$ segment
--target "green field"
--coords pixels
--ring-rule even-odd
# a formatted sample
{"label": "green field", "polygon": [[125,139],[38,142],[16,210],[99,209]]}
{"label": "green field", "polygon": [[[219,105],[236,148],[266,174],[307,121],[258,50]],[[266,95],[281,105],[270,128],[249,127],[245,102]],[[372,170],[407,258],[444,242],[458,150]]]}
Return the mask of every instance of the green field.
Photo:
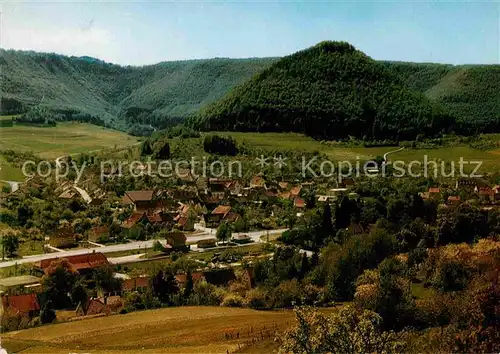
{"label": "green field", "polygon": [[178,307],[136,312],[123,315],[116,315],[50,325],[3,334],[2,345],[10,352],[35,353],[66,353],[70,352],[87,353],[196,353],[215,353],[238,352],[249,345],[253,339],[258,341],[252,345],[268,347],[271,351],[277,347],[273,340],[276,332],[286,330],[294,321],[294,314],[291,310],[268,311],[219,307],[203,307]]}
{"label": "green field", "polygon": [[89,124],[72,122],[58,123],[57,127],[39,127],[23,125],[17,125],[13,127],[6,127],[0,128],[0,150],[30,151],[44,158],[52,159],[61,156],[110,148],[119,148],[129,146],[137,143],[137,139],[125,133]]}
{"label": "green field", "polygon": [[[24,177],[21,169],[17,167],[12,165],[11,163],[7,162],[4,156],[0,155],[0,180],[16,181],[20,182],[24,180]],[[4,128],[0,128],[0,133],[2,129],[6,129]],[[0,135],[0,140],[1,138],[1,133]]]}
{"label": "green field", "polygon": [[392,147],[358,148],[343,147],[321,142],[305,135],[296,133],[254,133],[232,132],[222,132],[221,135],[226,135],[231,136],[236,139],[239,143],[243,143],[251,147],[264,150],[295,150],[307,152],[321,152],[327,155],[334,160],[355,160],[359,157],[362,161],[374,158],[379,155],[383,155],[385,152],[397,149]]}
{"label": "green field", "polygon": [[[430,162],[432,160],[437,162],[444,161],[446,162],[455,161],[457,169],[461,156],[464,161],[482,161],[482,165],[479,171],[482,173],[500,171],[500,150],[485,151],[474,149],[466,145],[458,145],[460,146],[444,147],[437,149],[406,149],[389,155],[390,162],[391,161],[401,160],[406,162],[413,161],[423,161],[426,154]],[[475,165],[464,165],[464,170],[469,171],[475,167]],[[449,172],[449,169],[444,170]]]}
{"label": "green field", "polygon": [[[60,123],[55,127],[16,126],[0,128],[0,150],[12,149],[19,151],[30,151],[43,157],[51,159],[61,156],[105,149],[121,148],[138,143],[138,139],[121,132],[83,123],[66,122]],[[301,151],[309,153],[320,152],[337,161],[365,161],[383,155],[387,152],[398,149],[398,147],[350,147],[333,143],[317,141],[302,134],[292,133],[261,133],[221,132],[216,134],[233,136],[240,143],[250,148],[273,152],[280,151]],[[389,155],[390,161],[401,160],[407,162],[416,160],[422,162],[425,154],[429,160],[442,161],[459,161],[460,157],[467,161],[483,161],[481,172],[500,171],[500,150],[485,151],[472,148],[465,144],[456,146],[451,146],[432,149],[420,149],[408,148],[402,151]],[[202,139],[189,138],[191,139],[171,139],[171,150],[175,158],[203,155]],[[20,169],[9,164],[0,155],[0,180],[23,181]],[[470,170],[466,165],[464,170]]]}
{"label": "green field", "polygon": [[[31,152],[45,159],[53,159],[62,156],[106,149],[123,148],[137,143],[138,139],[125,133],[85,123],[67,122],[60,123],[55,127],[41,127],[25,125],[16,125],[12,127],[0,127],[0,150],[12,150],[22,152]],[[7,162],[4,156],[0,155],[0,180],[19,181],[23,181],[24,177],[20,168],[12,165],[11,163]]]}
{"label": "green field", "polygon": [[[245,133],[225,132],[220,134],[232,136],[240,143],[244,143],[250,147],[257,148],[264,150],[295,150],[309,152],[313,152],[318,151],[337,161],[354,161],[358,159],[361,161],[365,161],[398,149],[398,147],[346,147],[315,140],[302,134],[292,133]],[[500,149],[486,151],[475,149],[465,144],[454,146],[448,146],[432,149],[422,149],[408,148],[392,154],[388,156],[390,161],[402,160],[407,163],[413,161],[423,161],[425,155],[427,155],[429,160],[450,162],[454,160],[457,164],[462,156],[465,161],[482,161],[483,164],[480,171],[485,172],[492,172],[500,170]],[[464,170],[470,170],[466,164]]]}

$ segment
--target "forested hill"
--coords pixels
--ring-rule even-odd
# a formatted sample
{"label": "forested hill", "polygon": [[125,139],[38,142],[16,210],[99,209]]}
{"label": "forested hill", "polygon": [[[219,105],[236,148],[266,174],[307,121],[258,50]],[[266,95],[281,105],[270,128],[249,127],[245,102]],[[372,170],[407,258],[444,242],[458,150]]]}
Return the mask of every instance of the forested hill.
{"label": "forested hill", "polygon": [[421,134],[428,136],[434,135],[453,127],[452,121],[440,107],[416,90],[410,89],[399,76],[382,64],[372,59],[345,42],[323,42],[315,46],[283,58],[247,82],[237,87],[222,99],[206,107],[196,120],[196,124],[204,129],[213,130],[292,131],[305,133],[311,136],[330,139],[351,136],[370,139],[412,139]]}
{"label": "forested hill", "polygon": [[244,81],[268,66],[277,59],[272,58],[256,59],[217,59],[165,62],[154,65],[138,67],[125,67],[111,64],[89,57],[69,57],[55,54],[0,50],[0,77],[2,106],[2,114],[13,114],[25,111],[31,106],[40,104],[50,109],[61,113],[69,119],[77,113],[84,113],[98,118],[102,123],[119,129],[126,130],[135,125],[153,126],[159,128],[183,119],[205,105],[220,98],[234,86]]}
{"label": "forested hill", "polygon": [[[285,58],[241,59],[214,59],[167,62],[141,67],[126,67],[110,64],[91,57],[70,57],[54,54],[0,50],[0,68],[1,114],[25,113],[31,106],[40,105],[60,113],[59,119],[78,119],[138,133],[153,128],[161,129],[192,115],[199,116],[200,109],[223,98],[201,114],[203,125],[210,121],[214,128],[248,130],[284,130],[307,131],[315,136],[318,122],[332,136],[360,130],[356,135],[371,137],[390,135],[412,136],[422,127],[427,133],[439,130],[443,115],[449,115],[458,122],[454,129],[462,133],[482,131],[500,131],[500,65],[483,65],[463,66],[394,62],[377,62],[347,45],[344,53],[332,53],[326,47],[334,42],[327,42]],[[331,121],[319,119],[332,115],[337,117]],[[235,103],[229,111],[222,112],[231,102]],[[400,132],[396,126],[410,125]]]}
{"label": "forested hill", "polygon": [[423,93],[430,99],[438,103],[457,119],[457,129],[463,133],[486,132],[500,132],[500,65],[466,65],[456,66],[443,64],[392,62],[383,62],[389,69],[396,74],[411,88]]}

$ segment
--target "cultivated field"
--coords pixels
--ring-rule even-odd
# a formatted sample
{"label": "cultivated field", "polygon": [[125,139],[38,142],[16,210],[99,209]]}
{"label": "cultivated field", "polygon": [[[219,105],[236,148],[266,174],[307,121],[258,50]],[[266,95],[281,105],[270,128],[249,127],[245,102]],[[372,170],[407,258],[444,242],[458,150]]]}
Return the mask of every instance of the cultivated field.
{"label": "cultivated field", "polygon": [[57,127],[40,127],[24,125],[17,125],[13,127],[4,127],[0,128],[0,150],[30,151],[41,156],[43,158],[54,158],[65,155],[109,148],[117,148],[129,146],[137,142],[137,139],[125,133],[89,124],[72,122],[58,123]]}
{"label": "cultivated field", "polygon": [[38,354],[47,353],[104,353],[109,354],[136,353],[217,353],[238,352],[253,342],[252,347],[265,347],[269,350],[275,349],[276,345],[273,341],[276,332],[284,330],[294,323],[294,315],[292,311],[283,310],[277,311],[259,311],[247,309],[216,307],[178,307],[138,312],[122,315],[116,315],[51,325],[8,333],[3,336],[2,345],[10,352],[34,353]]}

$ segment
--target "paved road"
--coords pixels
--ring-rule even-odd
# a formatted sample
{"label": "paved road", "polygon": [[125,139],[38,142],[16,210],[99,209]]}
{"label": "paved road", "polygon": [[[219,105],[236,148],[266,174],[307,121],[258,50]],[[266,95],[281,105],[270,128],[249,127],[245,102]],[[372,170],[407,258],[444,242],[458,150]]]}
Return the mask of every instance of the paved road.
{"label": "paved road", "polygon": [[[153,244],[156,240],[149,240],[147,241],[137,241],[124,244],[111,245],[103,247],[84,248],[59,252],[28,256],[19,259],[1,262],[0,263],[0,268],[8,267],[17,264],[21,264],[37,262],[46,259],[85,254],[94,252],[109,253],[121,251],[136,250],[143,250],[147,248],[152,248]],[[203,232],[195,236],[187,236],[187,242],[197,242],[201,240],[214,238],[217,230],[213,229],[211,234],[207,228],[203,228]],[[255,242],[261,242],[260,237],[267,234],[268,231],[252,231],[254,232],[242,233],[240,234],[246,234]],[[283,232],[287,229],[279,229],[277,230],[269,230],[270,234]]]}

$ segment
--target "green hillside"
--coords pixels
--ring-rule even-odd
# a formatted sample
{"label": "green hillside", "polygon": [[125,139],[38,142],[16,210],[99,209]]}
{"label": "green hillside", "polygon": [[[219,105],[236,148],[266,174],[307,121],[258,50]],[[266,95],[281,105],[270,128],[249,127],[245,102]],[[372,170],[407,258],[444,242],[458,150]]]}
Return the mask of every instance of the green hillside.
{"label": "green hillside", "polygon": [[197,110],[202,106],[223,96],[232,87],[242,82],[263,69],[276,59],[271,58],[259,59],[219,59],[167,62],[141,67],[124,67],[111,64],[89,57],[76,58],[53,54],[2,50],[0,60],[0,78],[2,97],[2,114],[11,114],[23,112],[31,105],[40,104],[65,115],[69,118],[78,112],[99,117],[107,125],[124,130],[135,124],[152,125],[157,128],[163,128],[170,121],[178,121]]}
{"label": "green hillside", "polygon": [[[326,51],[318,56],[310,49],[279,60],[275,58],[251,59],[214,59],[167,62],[141,67],[127,67],[110,64],[91,57],[70,57],[54,54],[0,50],[0,115],[24,113],[32,106],[42,105],[59,114],[56,118],[60,120],[78,120],[111,127],[140,134],[155,129],[161,129],[177,123],[189,116],[199,116],[200,109],[206,107],[202,115],[204,125],[210,115],[214,128],[236,130],[281,130],[306,132],[315,136],[344,136],[348,134],[363,137],[411,137],[421,128],[428,134],[441,129],[443,112],[458,122],[451,129],[463,134],[500,131],[500,65],[476,65],[460,66],[427,63],[377,62],[354,50],[343,54]],[[221,102],[208,107],[223,97]],[[319,116],[322,127],[317,126]]]}
{"label": "green hillside", "polygon": [[216,130],[285,131],[303,132],[311,136],[330,139],[350,136],[372,139],[412,139],[421,134],[428,136],[439,133],[451,125],[451,120],[434,104],[421,93],[410,89],[396,74],[345,42],[323,42],[315,46],[286,57],[278,61],[249,81],[239,86],[222,99],[206,107],[197,119],[196,124],[205,129]]}
{"label": "green hillside", "polygon": [[457,119],[457,130],[462,133],[489,132],[500,132],[500,65],[468,65],[456,66],[444,64],[424,64],[397,62],[385,62],[384,64],[392,71],[396,73],[410,88],[420,91],[433,101],[437,102],[453,116]]}

